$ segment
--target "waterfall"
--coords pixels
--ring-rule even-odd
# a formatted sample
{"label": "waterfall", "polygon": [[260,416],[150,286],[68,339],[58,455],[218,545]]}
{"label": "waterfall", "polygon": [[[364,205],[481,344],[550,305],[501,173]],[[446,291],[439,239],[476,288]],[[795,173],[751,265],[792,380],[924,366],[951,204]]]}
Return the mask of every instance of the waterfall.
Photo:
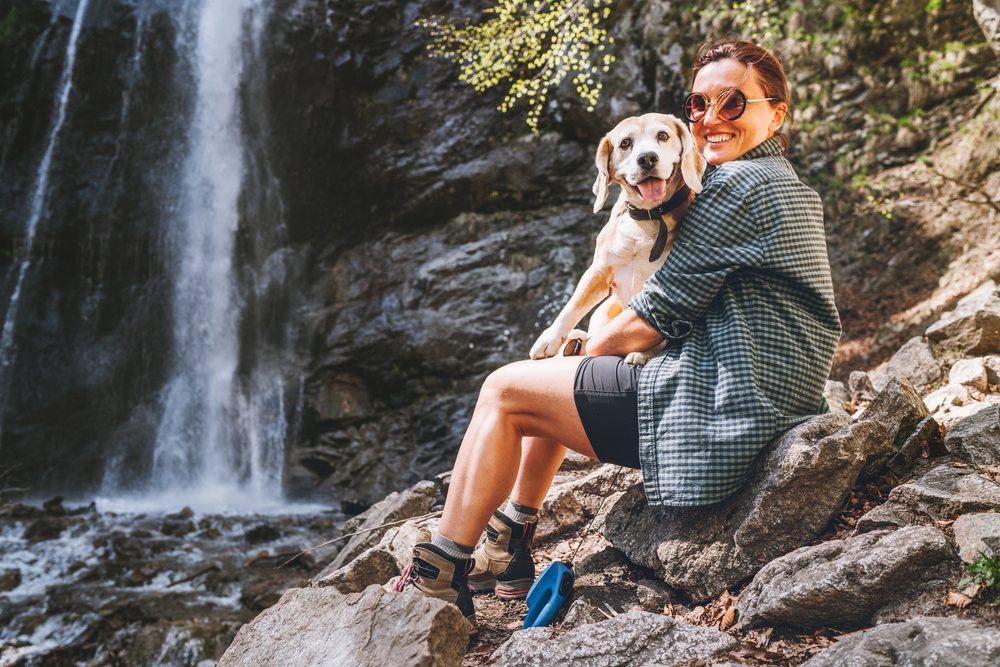
{"label": "waterfall", "polygon": [[[38,224],[45,208],[49,177],[52,161],[60,131],[65,121],[67,104],[72,88],[73,71],[76,58],[78,40],[89,0],[79,0],[67,46],[63,70],[60,78],[54,120],[47,141],[46,148],[38,168],[30,201],[30,212],[27,220],[23,253],[14,288],[8,304],[0,337],[0,398],[4,403],[8,394],[10,372],[16,352],[13,337],[23,282],[31,264],[33,245]],[[0,419],[2,419],[4,405],[0,402]],[[0,440],[2,440],[3,424],[0,420]],[[32,57],[33,62],[38,56],[37,50]]]}
{"label": "waterfall", "polygon": [[[189,150],[182,173],[179,213],[169,225],[170,244],[176,255],[174,274],[172,373],[163,393],[163,413],[155,439],[152,463],[152,493],[220,507],[244,508],[281,501],[284,442],[287,432],[284,398],[285,388],[279,374],[266,372],[263,362],[248,374],[240,375],[240,328],[245,296],[241,295],[236,268],[235,239],[241,220],[241,203],[246,185],[248,143],[243,131],[241,93],[247,47],[259,44],[258,34],[264,24],[262,0],[203,0],[190,53],[197,88],[194,112],[187,139]],[[256,225],[277,225],[280,220],[255,220]],[[265,212],[251,211],[247,215],[266,216]]]}

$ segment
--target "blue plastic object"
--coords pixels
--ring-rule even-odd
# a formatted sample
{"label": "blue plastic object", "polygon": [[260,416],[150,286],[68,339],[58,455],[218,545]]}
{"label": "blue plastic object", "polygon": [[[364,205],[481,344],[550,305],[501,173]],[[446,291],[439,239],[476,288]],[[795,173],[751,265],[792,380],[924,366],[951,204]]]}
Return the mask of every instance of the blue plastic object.
{"label": "blue plastic object", "polygon": [[540,627],[549,625],[553,622],[562,606],[566,603],[572,593],[574,578],[571,568],[561,561],[553,561],[535,581],[528,593],[526,600],[528,609],[522,628]]}

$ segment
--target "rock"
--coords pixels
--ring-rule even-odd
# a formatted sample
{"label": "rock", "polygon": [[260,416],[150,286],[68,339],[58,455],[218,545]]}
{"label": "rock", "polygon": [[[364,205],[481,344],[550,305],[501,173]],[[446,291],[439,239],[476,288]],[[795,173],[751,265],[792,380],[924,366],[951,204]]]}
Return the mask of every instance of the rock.
{"label": "rock", "polygon": [[271,665],[313,667],[351,665],[381,667],[385,665],[456,666],[461,664],[468,642],[469,625],[456,606],[413,591],[398,593],[385,592],[379,586],[371,586],[362,592],[343,595],[330,588],[301,588],[288,590],[276,604],[242,627],[220,661],[219,667]]}
{"label": "rock", "polygon": [[922,337],[914,337],[905,343],[890,359],[881,370],[880,374],[873,382],[875,389],[881,392],[893,378],[900,378],[908,380],[918,392],[923,392],[938,383],[944,376],[941,362],[936,358],[927,340]]}
{"label": "rock", "polygon": [[1000,3],[996,0],[973,0],[973,13],[991,48],[998,57],[1000,57]]}
{"label": "rock", "polygon": [[862,516],[855,529],[858,533],[890,527],[931,524],[939,520],[950,520],[962,514],[986,511],[1000,504],[1000,486],[972,470],[939,465],[918,479],[893,488],[886,502]]}
{"label": "rock", "polygon": [[550,538],[582,526],[598,512],[607,498],[615,492],[629,487],[642,480],[639,471],[608,464],[600,466],[581,478],[551,487],[541,505],[537,533],[541,537]]}
{"label": "rock", "polygon": [[845,406],[851,402],[851,395],[844,383],[835,381],[828,380],[825,384],[824,395],[831,410],[838,410],[847,411]]}
{"label": "rock", "polygon": [[895,667],[946,667],[989,667],[1000,663],[1000,629],[978,626],[974,621],[939,617],[919,617],[900,623],[889,623],[838,639],[834,644],[804,663],[802,667],[860,667],[864,666]]}
{"label": "rock", "polygon": [[181,537],[198,529],[192,520],[174,520],[166,519],[160,523],[159,531],[165,535],[179,537]]}
{"label": "rock", "polygon": [[987,394],[982,401],[971,400],[963,405],[959,406],[953,406],[945,405],[934,413],[934,417],[946,430],[951,429],[954,425],[963,420],[974,415],[989,406],[1000,405],[1000,393],[995,393],[991,394]]}
{"label": "rock", "polygon": [[809,630],[823,626],[852,627],[866,623],[878,608],[905,589],[908,582],[920,576],[923,571],[952,557],[953,553],[944,534],[935,528],[920,526],[890,531],[878,531],[803,548],[776,559],[764,567],[741,594],[738,608],[741,628],[765,625],[788,625]]}
{"label": "rock", "polygon": [[850,375],[848,384],[852,402],[869,401],[875,397],[876,392],[868,374],[863,371],[852,371]]}
{"label": "rock", "polygon": [[601,463],[584,455],[568,449],[566,455],[559,469],[560,471],[571,472],[569,471],[591,470],[602,465]]}
{"label": "rock", "polygon": [[928,411],[932,413],[937,413],[941,410],[950,408],[952,406],[959,406],[964,405],[971,399],[968,391],[965,386],[949,383],[948,385],[939,388],[926,395],[923,399],[924,404]]}
{"label": "rock", "polygon": [[636,588],[636,593],[639,604],[644,610],[661,614],[665,604],[669,601],[670,595],[669,591],[662,582],[650,579],[645,579],[638,582]]}
{"label": "rock", "polygon": [[974,414],[959,421],[953,425],[945,437],[944,443],[949,452],[955,456],[974,463],[991,465],[1000,463],[1000,405],[994,404],[981,409]]}
{"label": "rock", "polygon": [[22,579],[22,575],[19,569],[15,568],[7,568],[0,571],[0,592],[7,592],[16,589],[21,583]]}
{"label": "rock", "polygon": [[993,512],[969,514],[960,516],[953,525],[954,536],[959,555],[964,562],[971,563],[977,560],[981,555],[994,556],[1000,554],[1000,514]]}
{"label": "rock", "polygon": [[650,568],[669,585],[700,601],[712,598],[746,580],[769,561],[807,543],[823,530],[854,484],[866,460],[889,450],[890,441],[887,426],[870,419],[853,423],[842,413],[828,413],[814,418],[790,430],[764,452],[751,473],[749,484],[732,498],[708,507],[659,508],[647,506],[641,485],[636,485],[616,498],[609,498],[607,511],[594,524],[611,543],[635,563]]}
{"label": "rock", "polygon": [[190,507],[186,506],[176,513],[167,514],[164,519],[175,521],[184,521],[194,518],[194,512]]}
{"label": "rock", "polygon": [[943,444],[943,433],[940,426],[933,417],[926,417],[917,424],[914,430],[895,454],[888,461],[886,465],[898,477],[906,476],[909,472],[912,464],[919,458],[937,457],[947,453]]}
{"label": "rock", "polygon": [[422,481],[402,492],[394,492],[365,511],[344,524],[343,532],[346,534],[364,531],[352,536],[329,566],[318,576],[321,579],[347,564],[366,550],[378,544],[387,531],[393,527],[385,524],[404,520],[429,513],[437,498],[437,485],[431,481]]}
{"label": "rock", "polygon": [[67,514],[67,511],[63,504],[64,498],[61,496],[56,496],[44,502],[42,506],[43,510],[50,515],[57,516],[62,516]]}
{"label": "rock", "polygon": [[928,416],[928,411],[920,397],[908,380],[904,378],[890,378],[859,419],[859,423],[867,422],[880,424],[885,427],[888,440],[887,447],[883,448],[877,453],[873,453],[866,462],[864,472],[871,476],[877,474],[889,459],[897,454],[921,421]]}
{"label": "rock", "polygon": [[988,378],[985,364],[983,358],[974,358],[972,359],[962,359],[956,362],[949,371],[949,384],[960,385],[981,392],[987,391]]}
{"label": "rock", "polygon": [[45,517],[37,520],[30,524],[24,531],[23,538],[33,543],[55,539],[59,537],[67,526],[66,521],[62,519],[53,517]]}
{"label": "rock", "polygon": [[257,544],[274,541],[281,537],[281,533],[279,529],[272,525],[267,523],[262,523],[248,530],[244,534],[244,538],[248,544]]}
{"label": "rock", "polygon": [[679,665],[698,660],[707,660],[736,648],[739,644],[734,638],[716,630],[687,624],[662,615],[639,611],[631,611],[597,623],[583,624],[563,633],[555,632],[550,628],[533,628],[517,632],[491,655],[490,662],[500,667],[534,667],[574,665],[593,667],[629,665]]}
{"label": "rock", "polygon": [[990,385],[1000,385],[1000,355],[991,355],[983,358],[984,364],[987,374],[987,380]]}
{"label": "rock", "polygon": [[583,625],[601,622],[607,617],[586,599],[575,599],[570,605],[560,625],[561,629],[571,629]]}
{"label": "rock", "polygon": [[924,332],[930,340],[940,343],[943,347],[957,349],[968,355],[985,354],[1000,352],[1000,291],[994,281],[990,280],[983,284],[958,302],[955,310],[945,314]]}
{"label": "rock", "polygon": [[365,551],[345,565],[329,573],[321,574],[313,583],[317,586],[332,587],[342,593],[354,593],[362,591],[372,585],[383,585],[394,577],[400,574],[400,568],[392,554],[379,546],[375,546]]}

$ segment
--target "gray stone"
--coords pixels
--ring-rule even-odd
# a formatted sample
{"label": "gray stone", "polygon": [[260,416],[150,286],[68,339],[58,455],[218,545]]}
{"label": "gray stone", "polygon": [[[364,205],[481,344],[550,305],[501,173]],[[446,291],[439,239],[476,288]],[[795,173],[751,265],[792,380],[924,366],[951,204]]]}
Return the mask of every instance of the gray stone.
{"label": "gray stone", "polygon": [[600,462],[568,449],[566,455],[559,469],[561,471],[570,471],[591,470],[600,466]]}
{"label": "gray stone", "polygon": [[302,588],[288,590],[276,604],[242,627],[219,663],[220,667],[273,665],[311,667],[352,665],[378,667],[386,665],[456,666],[461,664],[468,642],[469,624],[455,605],[428,597],[416,591],[393,593],[373,585],[362,592],[344,595],[330,588]]}
{"label": "gray stone", "polygon": [[986,368],[988,384],[995,385],[1000,385],[1000,355],[990,355],[983,358],[984,364]]}
{"label": "gray stone", "polygon": [[1000,405],[994,404],[986,407],[952,425],[944,440],[945,447],[955,456],[975,463],[992,465],[1000,463]]}
{"label": "gray stone", "polygon": [[913,431],[887,463],[887,467],[898,477],[903,477],[909,472],[912,465],[918,458],[926,458],[945,454],[942,429],[933,417],[926,417],[917,424]]}
{"label": "gray stone", "polygon": [[910,382],[917,391],[923,392],[941,381],[945,377],[941,362],[936,358],[927,340],[922,337],[914,337],[905,343],[889,360],[873,383],[876,390],[882,391],[893,378],[904,378]]}
{"label": "gray stone", "polygon": [[939,617],[919,617],[900,623],[886,624],[841,638],[834,644],[804,663],[804,667],[991,667],[1000,663],[1000,629],[978,626],[974,621]]}
{"label": "gray stone", "polygon": [[7,592],[16,589],[22,583],[22,575],[19,569],[15,568],[6,568],[0,571],[0,592]]}
{"label": "gray stone", "polygon": [[814,418],[790,430],[760,456],[746,487],[731,498],[709,507],[648,507],[640,483],[615,498],[609,498],[607,512],[595,521],[595,527],[633,562],[651,568],[666,583],[700,601],[712,598],[748,579],[768,561],[810,542],[828,523],[856,481],[865,461],[874,455],[888,451],[890,441],[886,426],[871,420],[852,423],[844,413],[831,413]]}
{"label": "gray stone", "polygon": [[738,608],[741,628],[768,625],[788,625],[808,630],[824,626],[851,627],[863,624],[890,598],[897,596],[910,581],[920,576],[924,570],[953,557],[953,553],[944,534],[935,528],[919,526],[892,531],[878,531],[802,548],[776,559],[764,567],[741,594]]}
{"label": "gray stone", "polygon": [[925,332],[927,337],[945,347],[959,350],[970,355],[995,353],[1000,351],[1000,290],[991,279],[959,301],[955,309],[943,315],[941,319],[929,327]]}
{"label": "gray stone", "polygon": [[595,606],[585,599],[574,599],[564,617],[560,627],[564,629],[571,629],[580,626],[600,622],[606,619],[606,616],[599,611]]}
{"label": "gray stone", "polygon": [[981,392],[986,392],[988,378],[985,364],[983,358],[973,358],[971,359],[962,359],[954,363],[949,371],[948,380],[949,384],[960,385]]}
{"label": "gray stone", "polygon": [[856,532],[860,533],[883,528],[891,528],[908,525],[927,525],[937,521],[950,520],[963,514],[986,511],[1000,505],[1000,486],[972,470],[942,465],[936,467],[918,479],[893,488],[886,502],[861,517],[856,527]]}
{"label": "gray stone", "polygon": [[996,0],[973,0],[973,13],[991,48],[998,57],[1000,57],[1000,1]]}
{"label": "gray stone", "polygon": [[610,495],[622,489],[628,488],[641,481],[641,475],[639,471],[612,465],[602,465],[581,478],[570,481],[551,487],[540,508],[537,534],[547,539],[581,527],[597,513]]}
{"label": "gray stone", "polygon": [[851,396],[846,386],[841,382],[828,380],[825,385],[824,396],[831,410],[840,410],[847,411],[845,406],[851,402]]}
{"label": "gray stone", "polygon": [[863,371],[852,371],[850,375],[848,384],[852,402],[869,401],[873,399],[876,393],[869,375]]}
{"label": "gray stone", "polygon": [[955,540],[960,558],[967,563],[972,563],[984,555],[992,557],[1000,553],[1000,514],[993,512],[988,513],[968,514],[960,516],[953,525]]}
{"label": "gray stone", "polygon": [[317,577],[313,584],[319,586],[332,587],[345,594],[363,591],[370,585],[381,585],[400,573],[400,568],[396,560],[391,553],[379,546],[375,546],[363,552],[353,560],[334,571]]}
{"label": "gray stone", "polygon": [[907,440],[916,429],[922,420],[928,416],[928,411],[919,395],[906,378],[890,378],[859,419],[858,423],[867,422],[877,423],[885,427],[889,446],[871,455],[866,462],[864,473],[870,476],[878,474],[887,462],[891,458],[901,451]]}
{"label": "gray stone", "polygon": [[534,628],[517,632],[491,656],[491,663],[501,667],[562,667],[566,665],[577,665],[591,667],[624,667],[628,665],[678,665],[697,660],[706,660],[735,649],[738,645],[737,640],[717,630],[690,625],[662,615],[639,611],[631,611],[597,623],[580,625],[565,633],[554,631],[550,628]]}
{"label": "gray stone", "polygon": [[429,513],[437,498],[438,488],[434,482],[425,480],[402,492],[394,492],[370,507],[365,512],[345,522],[343,534],[358,533],[351,537],[333,561],[318,575],[317,579],[323,579],[345,565],[368,549],[378,544],[387,531],[394,526],[387,525]]}

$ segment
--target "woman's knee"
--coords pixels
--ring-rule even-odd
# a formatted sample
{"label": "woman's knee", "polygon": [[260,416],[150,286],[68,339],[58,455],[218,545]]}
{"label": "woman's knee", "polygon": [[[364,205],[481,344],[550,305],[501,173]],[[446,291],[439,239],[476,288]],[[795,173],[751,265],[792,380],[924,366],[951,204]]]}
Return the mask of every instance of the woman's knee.
{"label": "woman's knee", "polygon": [[494,370],[484,381],[479,396],[478,405],[485,407],[489,406],[498,409],[511,408],[516,401],[519,385],[518,378],[519,374],[517,368],[519,361]]}

